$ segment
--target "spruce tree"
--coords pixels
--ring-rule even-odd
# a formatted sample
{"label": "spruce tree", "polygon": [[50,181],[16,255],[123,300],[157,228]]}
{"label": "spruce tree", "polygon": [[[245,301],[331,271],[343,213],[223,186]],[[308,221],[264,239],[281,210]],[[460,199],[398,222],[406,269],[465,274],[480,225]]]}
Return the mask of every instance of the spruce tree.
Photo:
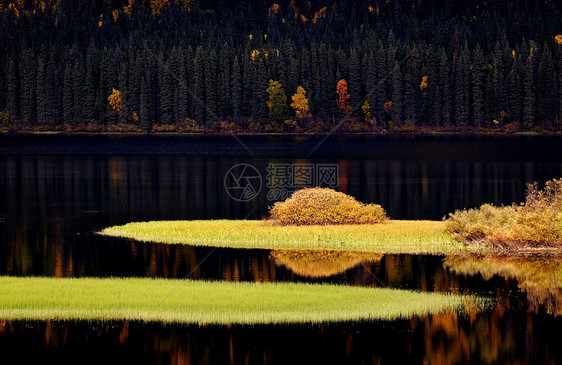
{"label": "spruce tree", "polygon": [[480,127],[483,123],[484,111],[484,88],[483,75],[482,70],[484,62],[484,56],[480,46],[477,46],[473,56],[472,69],[472,110],[473,122],[476,127]]}
{"label": "spruce tree", "polygon": [[86,62],[86,74],[84,88],[84,99],[82,104],[83,111],[82,113],[85,120],[89,122],[98,117],[95,113],[96,93],[94,74],[94,66],[93,55],[88,54]]}
{"label": "spruce tree", "polygon": [[350,52],[349,61],[348,68],[349,66],[349,91],[351,99],[351,104],[355,115],[359,114],[361,103],[362,98],[361,83],[361,73],[359,61],[357,53],[353,48]]}
{"label": "spruce tree", "polygon": [[47,125],[48,116],[48,107],[46,97],[46,66],[45,61],[42,56],[38,61],[37,82],[36,80],[37,88],[37,95],[36,93],[37,101],[37,125]]}
{"label": "spruce tree", "polygon": [[150,111],[149,98],[149,94],[147,78],[143,77],[141,80],[140,99],[140,128],[148,133],[151,129],[152,125],[152,120]]}
{"label": "spruce tree", "polygon": [[509,75],[509,81],[508,85],[509,89],[509,107],[507,115],[510,121],[515,122],[521,121],[523,99],[522,101],[522,78],[521,76],[523,67],[520,56],[514,58],[512,66]]}
{"label": "spruce tree", "polygon": [[74,122],[74,107],[73,84],[73,78],[72,67],[70,63],[66,63],[64,74],[63,89],[63,95],[62,93],[63,101],[63,119],[64,123],[73,124]]}
{"label": "spruce tree", "polygon": [[252,117],[256,118],[258,121],[262,121],[266,120],[268,111],[267,104],[267,93],[268,83],[267,72],[265,66],[264,60],[260,59],[256,59],[255,70],[255,81],[253,85],[253,90]]}
{"label": "spruce tree", "polygon": [[128,62],[125,60],[120,63],[119,73],[119,77],[118,90],[120,91],[122,99],[118,119],[118,123],[127,123],[131,120],[131,116],[129,108],[129,92],[128,79],[129,67]]}
{"label": "spruce tree", "polygon": [[523,126],[526,130],[532,128],[534,119],[534,115],[535,95],[533,90],[534,88],[533,65],[532,54],[527,59],[525,67],[524,88],[523,116]]}
{"label": "spruce tree", "polygon": [[450,69],[448,61],[446,55],[444,51],[442,51],[439,66],[439,86],[442,100],[441,105],[441,118],[443,126],[449,126],[451,121],[452,111],[451,97],[450,86]]}
{"label": "spruce tree", "polygon": [[207,121],[214,121],[218,118],[217,113],[217,60],[215,51],[212,49],[205,63],[205,104],[207,113],[206,118]]}
{"label": "spruce tree", "polygon": [[160,123],[165,124],[173,124],[174,93],[175,85],[171,57],[165,61],[162,53],[158,55],[159,65],[159,101]]}
{"label": "spruce tree", "polygon": [[538,70],[537,77],[537,114],[540,121],[545,124],[550,124],[555,122],[556,114],[556,107],[558,103],[557,92],[557,85],[556,74],[551,54],[547,44],[545,44]]}
{"label": "spruce tree", "polygon": [[185,64],[185,59],[183,55],[180,58],[179,68],[178,103],[178,121],[183,124],[189,115],[189,90]]}
{"label": "spruce tree", "polygon": [[232,92],[231,90],[233,111],[235,117],[239,117],[241,115],[242,105],[242,78],[240,66],[239,62],[237,57],[235,56],[233,61],[232,72],[232,78],[231,82]]}
{"label": "spruce tree", "polygon": [[21,116],[24,122],[29,125],[35,123],[36,115],[36,62],[34,53],[31,49],[27,49],[22,52],[21,61],[21,65],[22,71],[20,75],[21,77]]}
{"label": "spruce tree", "polygon": [[205,57],[203,48],[201,46],[196,49],[194,64],[194,81],[193,96],[194,114],[194,118],[197,122],[201,123],[205,122],[205,76]]}
{"label": "spruce tree", "polygon": [[392,119],[395,125],[400,125],[402,121],[402,76],[399,64],[396,60],[392,72],[393,76],[392,89]]}
{"label": "spruce tree", "polygon": [[85,92],[85,85],[86,71],[84,67],[84,63],[80,57],[76,62],[73,69],[73,88],[72,86],[73,94],[73,98],[75,117],[76,122],[82,123],[86,120],[84,106],[83,108],[83,103],[86,97]]}

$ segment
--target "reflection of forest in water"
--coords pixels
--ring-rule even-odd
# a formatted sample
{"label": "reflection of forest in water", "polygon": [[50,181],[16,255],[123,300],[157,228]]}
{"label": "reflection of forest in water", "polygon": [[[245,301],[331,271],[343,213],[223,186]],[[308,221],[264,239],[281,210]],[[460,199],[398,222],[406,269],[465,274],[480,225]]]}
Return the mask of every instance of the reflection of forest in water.
{"label": "reflection of forest in water", "polygon": [[[312,325],[278,326],[169,326],[152,323],[118,322],[113,323],[55,322],[32,322],[0,321],[0,352],[18,355],[17,360],[49,360],[52,355],[61,360],[72,358],[78,352],[90,363],[106,363],[108,355],[115,362],[135,363],[144,362],[175,363],[334,363],[352,362],[357,359],[372,359],[372,363],[383,361],[395,363],[464,363],[473,362],[496,363],[529,363],[554,364],[562,357],[562,350],[559,345],[562,335],[559,331],[561,318],[547,318],[520,312],[495,311],[462,315],[450,313],[390,322],[386,321]],[[35,351],[29,352],[31,346]]]}
{"label": "reflection of forest in water", "polygon": [[200,265],[201,261],[213,248],[141,243],[130,240],[102,237],[90,234],[82,236],[79,243],[61,234],[49,236],[30,233],[26,235],[17,234],[12,238],[13,246],[0,246],[0,274],[15,275],[35,275],[61,277],[102,276],[126,276],[182,278],[191,273],[190,278],[199,279],[237,281],[303,281],[339,283],[348,285],[377,286],[384,285],[390,287],[428,291],[494,293],[500,305],[508,300],[512,305],[521,306],[519,302],[510,299],[509,292],[513,290],[524,292],[529,310],[538,312],[543,306],[548,314],[562,315],[562,257],[554,254],[501,255],[489,256],[467,255],[454,255],[447,257],[424,255],[383,255],[370,253],[329,250],[302,250],[284,251],[217,249]]}
{"label": "reflection of forest in water", "polygon": [[562,316],[562,255],[543,253],[541,254],[509,254],[489,256],[473,255],[467,255],[449,256],[445,258],[444,265],[457,274],[464,275],[481,275],[485,280],[489,280],[495,276],[499,276],[509,280],[516,280],[519,289],[525,292],[531,310],[537,312],[543,307],[549,315]]}

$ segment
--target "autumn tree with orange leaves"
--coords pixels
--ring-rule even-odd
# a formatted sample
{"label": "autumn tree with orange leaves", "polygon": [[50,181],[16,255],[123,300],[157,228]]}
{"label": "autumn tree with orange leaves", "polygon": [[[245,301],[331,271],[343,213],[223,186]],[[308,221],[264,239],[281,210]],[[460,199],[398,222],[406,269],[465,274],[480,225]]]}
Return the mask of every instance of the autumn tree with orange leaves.
{"label": "autumn tree with orange leaves", "polygon": [[341,79],[337,84],[337,88],[336,91],[338,96],[337,101],[337,106],[338,110],[342,115],[346,116],[350,114],[352,110],[350,103],[350,96],[348,90],[347,82],[345,79]]}

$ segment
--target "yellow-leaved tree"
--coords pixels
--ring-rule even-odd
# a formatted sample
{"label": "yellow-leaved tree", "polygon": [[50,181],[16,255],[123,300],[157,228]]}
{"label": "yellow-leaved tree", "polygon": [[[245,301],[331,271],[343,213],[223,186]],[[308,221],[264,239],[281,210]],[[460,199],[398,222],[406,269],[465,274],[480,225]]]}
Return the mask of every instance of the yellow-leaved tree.
{"label": "yellow-leaved tree", "polygon": [[305,118],[310,117],[309,109],[308,100],[306,96],[306,90],[301,86],[297,86],[297,92],[292,96],[292,100],[291,107],[295,110],[295,114],[297,118]]}
{"label": "yellow-leaved tree", "polygon": [[118,115],[119,115],[121,111],[122,97],[121,93],[118,89],[113,89],[112,93],[108,98],[109,103],[113,111]]}
{"label": "yellow-leaved tree", "polygon": [[362,109],[364,117],[364,119],[367,124],[371,122],[371,115],[370,106],[367,100],[366,99],[363,105],[362,104]]}

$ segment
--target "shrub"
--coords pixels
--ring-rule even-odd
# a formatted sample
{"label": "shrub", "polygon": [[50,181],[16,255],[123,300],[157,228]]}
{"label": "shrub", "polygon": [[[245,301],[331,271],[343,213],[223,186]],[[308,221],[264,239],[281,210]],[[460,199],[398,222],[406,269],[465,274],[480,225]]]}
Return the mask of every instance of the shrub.
{"label": "shrub", "polygon": [[544,190],[539,190],[536,182],[528,184],[525,204],[497,207],[487,204],[482,205],[479,209],[473,209],[458,211],[449,215],[446,221],[446,229],[456,240],[470,242],[479,241],[502,247],[525,246],[562,246],[562,179],[554,179],[546,183]]}
{"label": "shrub", "polygon": [[286,200],[282,202],[277,202],[270,210],[270,218],[282,225],[318,225],[341,224],[368,224],[384,222],[388,219],[385,211],[380,205],[372,204],[364,204],[345,194],[328,188],[307,188],[296,191]]}

